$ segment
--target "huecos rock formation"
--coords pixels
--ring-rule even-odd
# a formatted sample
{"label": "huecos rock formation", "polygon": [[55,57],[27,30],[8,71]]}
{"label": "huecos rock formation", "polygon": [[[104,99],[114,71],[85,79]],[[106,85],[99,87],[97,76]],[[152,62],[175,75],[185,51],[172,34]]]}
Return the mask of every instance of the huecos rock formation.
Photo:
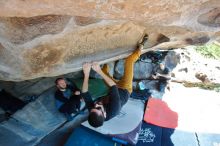
{"label": "huecos rock formation", "polygon": [[123,0],[118,1],[98,0],[71,0],[46,0],[42,1],[28,0],[8,0],[6,1],[0,0],[0,80],[17,81],[49,76],[55,76],[75,71],[80,70],[83,62],[96,60],[105,63],[125,57],[134,50],[139,39],[146,33],[149,35],[149,40],[145,47],[147,51],[155,49],[163,49],[183,47],[189,45],[198,45],[213,41],[220,41],[220,0],[138,0],[125,1]]}

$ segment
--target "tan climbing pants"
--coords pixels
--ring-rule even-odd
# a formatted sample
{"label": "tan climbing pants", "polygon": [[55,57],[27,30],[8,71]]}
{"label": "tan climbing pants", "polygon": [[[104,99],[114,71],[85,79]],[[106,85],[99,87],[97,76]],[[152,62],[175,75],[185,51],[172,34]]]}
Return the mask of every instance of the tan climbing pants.
{"label": "tan climbing pants", "polygon": [[115,82],[116,82],[116,83],[118,87],[123,89],[127,89],[130,94],[132,91],[133,72],[134,70],[134,63],[137,61],[141,54],[141,50],[140,49],[136,49],[132,54],[125,59],[124,70],[124,74],[121,80],[118,80],[120,81],[114,79],[114,78],[109,75],[109,66],[106,64],[103,66],[102,71],[108,76]]}

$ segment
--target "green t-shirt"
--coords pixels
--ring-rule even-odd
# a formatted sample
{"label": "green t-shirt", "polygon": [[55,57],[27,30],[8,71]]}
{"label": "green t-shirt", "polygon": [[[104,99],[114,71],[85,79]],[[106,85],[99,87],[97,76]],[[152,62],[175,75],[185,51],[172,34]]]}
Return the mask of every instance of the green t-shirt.
{"label": "green t-shirt", "polygon": [[[106,96],[108,94],[109,88],[106,84],[103,79],[89,79],[89,81],[88,90],[91,95],[93,100],[94,100],[100,97]],[[82,90],[83,80],[84,79],[73,79],[72,81],[74,82],[78,89],[79,88],[81,90]]]}

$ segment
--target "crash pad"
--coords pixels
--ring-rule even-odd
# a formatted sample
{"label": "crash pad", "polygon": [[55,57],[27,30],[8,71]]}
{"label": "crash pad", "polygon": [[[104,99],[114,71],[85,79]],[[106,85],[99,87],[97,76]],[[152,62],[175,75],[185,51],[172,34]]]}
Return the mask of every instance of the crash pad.
{"label": "crash pad", "polygon": [[144,116],[144,121],[150,123],[151,123],[158,126],[169,128],[176,128],[177,126],[178,121],[178,117],[177,113],[171,110],[167,104],[167,103],[159,99],[154,98],[150,98],[148,101]]}
{"label": "crash pad", "polygon": [[128,143],[133,144],[133,145],[137,143],[138,134],[140,130],[144,112],[144,104],[142,100],[135,99],[129,98],[128,102],[123,106],[119,114],[110,120],[105,122],[104,123],[101,127],[95,128],[89,125],[88,121],[85,121],[82,125],[92,130],[100,133],[104,135],[107,135],[111,137],[117,138],[124,141],[125,143],[123,144]]}
{"label": "crash pad", "polygon": [[72,133],[65,144],[65,146],[118,146],[120,145],[116,143],[106,136],[103,135],[89,129],[83,126],[79,126],[81,127],[76,128]]}
{"label": "crash pad", "polygon": [[151,124],[144,122],[142,124],[141,130],[139,134],[138,142],[136,146],[198,146],[197,138],[196,137],[195,133],[178,130],[173,129],[169,128],[165,128]]}
{"label": "crash pad", "polygon": [[139,135],[138,142],[136,146],[161,146],[162,127],[156,126],[148,123],[142,122],[141,131],[140,129]]}

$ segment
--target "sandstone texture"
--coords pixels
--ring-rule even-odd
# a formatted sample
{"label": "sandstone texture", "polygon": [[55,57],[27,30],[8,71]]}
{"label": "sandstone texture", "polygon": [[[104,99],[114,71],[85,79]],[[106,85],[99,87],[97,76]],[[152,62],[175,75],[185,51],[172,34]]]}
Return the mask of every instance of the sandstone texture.
{"label": "sandstone texture", "polygon": [[149,36],[149,40],[145,46],[145,52],[152,50],[175,48],[184,47],[190,45],[199,45],[210,42],[220,40],[220,0],[149,0],[113,1],[101,0],[97,1],[91,0],[82,1],[56,0],[45,0],[40,2],[33,0],[12,0],[4,1],[0,0],[0,80],[11,81],[19,81],[43,77],[56,76],[80,70],[83,62],[92,61],[101,61],[102,64],[123,58],[130,54],[135,48],[138,42],[143,35],[147,33]]}

